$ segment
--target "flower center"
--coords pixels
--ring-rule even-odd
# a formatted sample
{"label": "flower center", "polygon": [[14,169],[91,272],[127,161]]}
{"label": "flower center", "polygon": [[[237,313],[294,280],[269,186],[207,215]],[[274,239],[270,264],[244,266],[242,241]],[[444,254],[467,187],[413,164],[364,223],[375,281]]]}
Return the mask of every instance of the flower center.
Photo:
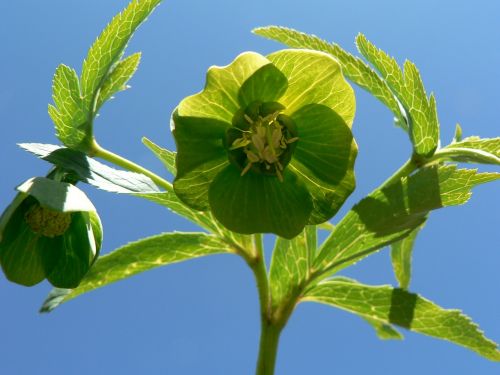
{"label": "flower center", "polygon": [[71,224],[71,213],[60,212],[49,209],[36,204],[37,205],[32,206],[25,215],[25,219],[29,227],[36,233],[50,238],[63,235]]}
{"label": "flower center", "polygon": [[229,159],[240,168],[242,176],[251,171],[267,175],[274,175],[283,182],[283,171],[290,160],[296,143],[299,139],[292,120],[280,112],[285,108],[278,103],[267,103],[253,102],[244,111],[240,110],[233,119],[233,127],[228,130],[226,141],[229,153]]}

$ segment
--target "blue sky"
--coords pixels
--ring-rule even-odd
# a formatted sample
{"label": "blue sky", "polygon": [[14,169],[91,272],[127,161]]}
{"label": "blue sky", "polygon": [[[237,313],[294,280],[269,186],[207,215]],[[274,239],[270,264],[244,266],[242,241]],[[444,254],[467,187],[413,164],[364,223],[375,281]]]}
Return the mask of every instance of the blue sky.
{"label": "blue sky", "polygon": [[[237,1],[170,0],[163,3],[135,35],[127,52],[144,51],[140,69],[131,82],[133,88],[105,106],[96,122],[96,136],[102,145],[163,174],[160,164],[139,141],[145,135],[163,146],[174,147],[168,125],[170,112],[182,98],[202,89],[206,69],[211,65],[226,65],[243,50],[267,53],[283,47],[255,36],[249,32],[253,27],[274,24],[292,27],[332,40],[354,53],[354,38],[359,31],[402,62],[406,57],[417,63],[427,89],[436,92],[443,144],[450,141],[456,121],[462,123],[464,135],[499,136],[498,120],[500,48],[499,3],[485,0],[467,1],[284,1],[271,0]],[[251,273],[237,257],[213,256],[151,271],[78,298],[48,316],[36,313],[50,286],[46,282],[29,289],[9,283],[0,275],[1,374],[243,374],[253,374],[259,333],[257,297]],[[5,207],[14,196],[13,187],[27,178],[45,174],[48,166],[17,148],[16,143],[28,141],[57,143],[46,109],[51,99],[51,80],[57,64],[64,62],[78,70],[89,46],[112,16],[126,5],[127,1],[25,0],[0,3],[2,46],[0,65],[1,162],[0,207]],[[380,342],[362,320],[345,312],[321,305],[301,304],[283,334],[276,374],[375,374],[497,374],[499,366],[452,344],[408,332],[404,341]],[[447,308],[459,308],[472,317],[493,340],[500,341],[500,300],[498,294],[500,254],[498,183],[477,187],[469,204],[435,212],[416,242],[412,290]],[[353,129],[360,149],[356,165],[357,189],[334,221],[399,167],[409,155],[410,145],[405,134],[393,126],[391,113],[370,95],[356,88],[358,109]],[[99,211],[105,227],[104,253],[135,239],[166,231],[195,231],[195,226],[151,203],[125,196],[117,196],[84,187]],[[386,249],[343,273],[370,284],[395,284]]]}

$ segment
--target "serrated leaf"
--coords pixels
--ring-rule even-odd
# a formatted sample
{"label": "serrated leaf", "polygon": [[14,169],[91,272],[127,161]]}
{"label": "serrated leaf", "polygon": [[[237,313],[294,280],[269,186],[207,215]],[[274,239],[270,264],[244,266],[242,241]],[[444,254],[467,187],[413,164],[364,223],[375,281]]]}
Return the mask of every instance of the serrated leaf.
{"label": "serrated leaf", "polygon": [[[384,340],[400,340],[404,339],[403,335],[390,324],[385,323],[375,319],[364,316],[359,316],[374,329],[376,334],[379,339]],[[357,283],[357,281],[351,278],[343,276],[336,276],[330,280],[346,282]]]}
{"label": "serrated leaf", "polygon": [[467,202],[471,195],[471,189],[476,185],[499,179],[500,173],[479,173],[475,170],[463,169],[457,169],[455,165],[441,166],[434,165],[420,170],[414,174],[388,186],[384,189],[375,191],[355,205],[338,224],[322,246],[314,264],[315,273],[326,275],[352,265],[361,259],[386,246],[405,237],[414,229],[423,223],[427,214],[431,210],[453,205],[458,205]]}
{"label": "serrated leaf", "polygon": [[64,289],[56,289],[51,292],[41,308],[41,312],[49,312],[60,305],[80,295],[148,270],[158,267],[208,255],[232,252],[230,248],[217,237],[201,233],[165,233],[132,242],[110,253],[100,257],[82,280],[78,287],[70,290]]}
{"label": "serrated leaf", "polygon": [[159,192],[158,188],[150,178],[144,175],[132,172],[114,169],[95,160],[78,151],[56,145],[33,143],[23,143],[18,145],[26,150],[47,161],[66,170],[74,172],[82,182],[88,183],[100,189],[117,193],[144,193]]}
{"label": "serrated leaf", "polygon": [[449,160],[459,162],[489,164],[500,165],[500,137],[494,138],[488,138],[482,139],[475,136],[471,136],[459,141],[454,142],[438,151],[441,156],[445,156]]}
{"label": "serrated leaf", "polygon": [[290,240],[279,237],[277,237],[274,250],[273,251],[269,274],[269,279],[271,294],[272,306],[277,307],[295,296],[297,292],[301,291],[304,281],[309,277],[309,271],[311,252],[314,254],[315,248],[311,248],[312,243],[308,239],[307,229],[304,229],[299,235]]}
{"label": "serrated leaf", "polygon": [[438,146],[439,140],[439,125],[435,99],[433,95],[428,98],[427,97],[419,71],[413,63],[409,61],[405,61],[404,66],[404,73],[401,69],[394,58],[390,56],[370,42],[366,38],[363,34],[359,34],[356,39],[356,43],[359,51],[380,73],[404,108],[409,126],[409,134],[412,141],[415,153],[420,156],[431,157]]}
{"label": "serrated leaf", "polygon": [[81,97],[79,81],[76,72],[68,66],[61,64],[56,70],[53,81],[52,94],[55,106],[49,105],[48,110],[50,116],[55,124],[56,134],[63,144],[74,149],[86,150],[92,139],[92,131],[90,123],[88,121],[88,114]]}
{"label": "serrated leaf", "polygon": [[335,280],[329,280],[321,283],[308,290],[303,298],[304,301],[312,301],[327,304],[382,323],[396,325],[415,332],[446,340],[476,352],[480,355],[494,361],[500,361],[500,352],[497,348],[497,344],[485,337],[476,324],[458,310],[450,310],[442,308],[430,301],[416,294],[410,293],[400,289],[385,285],[381,286],[369,286],[351,281]]}
{"label": "serrated leaf", "polygon": [[117,63],[104,81],[101,87],[97,101],[96,107],[96,111],[109,99],[118,92],[128,89],[127,83],[132,77],[136,71],[140,62],[141,56],[141,52],[137,53],[133,54],[122,60]]}
{"label": "serrated leaf", "polygon": [[143,144],[151,150],[155,155],[163,164],[172,175],[176,176],[176,166],[175,164],[176,152],[163,148],[159,146],[144,136],[142,139]]}
{"label": "serrated leaf", "polygon": [[108,24],[89,50],[82,67],[81,82],[83,100],[86,108],[90,111],[94,111],[93,103],[100,89],[106,80],[115,64],[119,61],[128,42],[137,28],[147,17],[162,0],[132,0],[129,5]]}
{"label": "serrated leaf", "polygon": [[159,193],[143,193],[135,194],[135,196],[143,198],[167,208],[177,214],[209,230],[214,230],[216,224],[213,220],[209,212],[203,211],[197,211],[190,208],[183,203],[172,190]]}
{"label": "serrated leaf", "polygon": [[327,42],[313,35],[309,35],[289,28],[274,26],[255,28],[252,32],[256,34],[282,43],[290,47],[311,49],[328,53],[336,58],[342,66],[342,70],[344,75],[356,84],[371,93],[389,108],[398,119],[397,124],[403,128],[407,129],[406,121],[402,114],[398,103],[387,84],[365,62],[349,53],[336,44]]}
{"label": "serrated leaf", "polygon": [[400,287],[403,289],[408,289],[411,278],[412,258],[413,249],[416,238],[418,234],[425,224],[425,222],[416,228],[406,237],[391,244],[391,258],[393,270]]}

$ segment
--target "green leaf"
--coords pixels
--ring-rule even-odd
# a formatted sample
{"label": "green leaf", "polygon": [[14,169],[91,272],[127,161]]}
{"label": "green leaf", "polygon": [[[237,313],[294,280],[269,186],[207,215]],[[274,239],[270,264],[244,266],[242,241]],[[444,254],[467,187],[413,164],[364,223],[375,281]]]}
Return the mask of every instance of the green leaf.
{"label": "green leaf", "polygon": [[229,231],[219,223],[217,221],[209,211],[197,211],[190,208],[182,202],[176,194],[172,190],[161,193],[141,194],[134,194],[137,196],[148,200],[152,202],[163,206],[175,213],[211,232],[218,235],[233,246],[238,247],[240,251],[244,251],[252,246],[252,236],[244,235]]}
{"label": "green leaf", "polygon": [[96,111],[109,99],[115,94],[120,91],[124,91],[128,88],[127,83],[129,81],[136,71],[140,62],[141,56],[141,52],[133,54],[122,60],[117,63],[104,81],[101,87],[96,106]]}
{"label": "green leaf", "polygon": [[213,66],[209,68],[206,78],[206,85],[202,92],[188,97],[182,100],[177,109],[179,116],[187,116],[197,118],[207,118],[227,123],[230,127],[234,115],[240,108],[238,97],[240,88],[247,79],[258,70],[271,62],[259,54],[252,52],[246,52],[241,54],[230,64],[223,67]]}
{"label": "green leaf", "polygon": [[175,160],[176,156],[176,152],[163,148],[159,146],[144,136],[142,139],[143,144],[151,150],[155,155],[163,164],[170,173],[175,176],[177,172],[176,171]]}
{"label": "green leaf", "polygon": [[64,169],[75,173],[80,181],[90,184],[100,189],[117,193],[144,193],[159,192],[158,188],[150,178],[144,175],[132,172],[115,169],[103,164],[81,152],[55,145],[34,143],[21,143],[20,147],[53,164]]}
{"label": "green leaf", "polygon": [[453,143],[439,150],[438,153],[442,156],[446,156],[447,160],[459,162],[489,164],[500,165],[500,137],[483,139],[473,136]]}
{"label": "green leaf", "polygon": [[370,286],[350,281],[338,281],[332,280],[318,284],[305,293],[303,300],[322,303],[336,307],[370,319],[376,320],[386,324],[394,324],[412,331],[455,343],[473,351],[491,360],[500,361],[500,354],[495,343],[485,337],[476,324],[458,310],[447,310],[420,296],[406,291],[388,286]]}
{"label": "green leaf", "polygon": [[471,189],[476,185],[500,179],[500,173],[479,173],[475,170],[457,169],[455,165],[433,166],[421,169],[416,173],[380,190],[376,190],[353,207],[338,224],[322,246],[314,264],[315,272],[326,274],[338,271],[355,263],[361,259],[386,246],[405,237],[413,230],[423,223],[427,214],[431,210],[453,205],[458,205],[467,202],[471,195]]}
{"label": "green leaf", "polygon": [[309,224],[318,224],[330,219],[340,208],[355,187],[354,164],[357,153],[357,146],[349,128],[339,115],[326,106],[313,104],[304,106],[293,114],[292,118],[297,128],[299,138],[289,168],[302,178],[310,193],[313,201],[313,210],[309,220]]}
{"label": "green leaf", "polygon": [[402,114],[398,103],[386,82],[376,73],[365,62],[342,49],[336,44],[327,42],[313,35],[309,35],[292,29],[275,26],[270,26],[253,29],[253,33],[282,43],[290,47],[297,48],[305,48],[324,52],[330,54],[338,60],[342,67],[342,71],[345,76],[359,86],[371,93],[390,109],[398,119],[397,124],[407,130],[407,126],[406,121]]}
{"label": "green leaf", "polygon": [[84,151],[89,148],[93,138],[91,125],[88,121],[88,110],[86,109],[81,97],[78,76],[74,70],[65,65],[61,64],[56,70],[53,81],[52,94],[55,106],[49,105],[48,110],[50,116],[55,124],[56,134],[63,144],[71,148]]}
{"label": "green leaf", "polygon": [[147,17],[162,0],[132,0],[127,7],[121,13],[114,17],[97,39],[89,50],[82,67],[81,82],[83,100],[88,111],[94,112],[94,101],[105,83],[116,64],[120,59],[124,51],[129,40],[137,28]]}
{"label": "green leaf", "polygon": [[[311,248],[312,243],[308,239],[308,230],[304,228],[304,231],[291,240],[277,237],[274,250],[273,251],[269,274],[272,306],[275,308],[298,296],[296,294],[302,291],[303,283],[308,279],[311,254],[314,254],[315,248]],[[312,225],[305,228],[314,228]]]}
{"label": "green leaf", "polygon": [[[374,329],[376,334],[379,339],[384,340],[401,340],[404,338],[402,334],[391,325],[373,318],[369,318],[365,316],[359,316]],[[330,280],[344,282],[357,283],[357,281],[351,278],[346,277],[342,276],[336,276]]]}
{"label": "green leaf", "polygon": [[415,241],[418,234],[425,224],[425,222],[416,228],[406,237],[391,244],[391,258],[393,270],[400,287],[403,289],[408,289],[409,287],[411,276],[412,258],[412,254]]}
{"label": "green leaf", "polygon": [[404,73],[402,72],[394,58],[391,57],[367,40],[363,34],[359,34],[356,39],[356,43],[361,54],[379,71],[403,106],[406,113],[406,117],[409,124],[409,132],[413,145],[415,153],[420,156],[428,157],[432,156],[438,145],[439,141],[439,124],[437,114],[435,98],[432,94],[428,100],[418,69],[411,61],[405,61],[404,66]]}
{"label": "green leaf", "polygon": [[217,237],[201,233],[165,233],[136,241],[119,248],[114,251],[99,258],[81,282],[77,288],[70,290],[55,289],[44,303],[41,309],[42,312],[49,312],[61,304],[78,296],[109,284],[157,267],[175,263],[207,255],[232,252],[230,248]]}
{"label": "green leaf", "polygon": [[341,68],[338,62],[329,55],[318,51],[292,50],[288,49],[275,52],[266,57],[284,74],[288,81],[288,88],[279,101],[285,108],[284,113],[292,117],[295,112],[308,105],[319,104],[334,110],[351,128],[355,112],[355,98],[353,90],[343,77]]}
{"label": "green leaf", "polygon": [[311,199],[306,187],[297,177],[294,173],[287,169],[283,172],[283,182],[272,176],[267,176],[255,173],[248,173],[242,176],[238,168],[230,164],[219,173],[210,185],[209,194],[210,206],[213,213],[227,229],[244,234],[271,232],[288,239],[292,238],[301,232],[307,223],[312,209]]}
{"label": "green leaf", "polygon": [[455,131],[453,139],[453,143],[456,142],[460,142],[462,139],[462,129],[460,125],[460,124],[457,123],[455,129]]}
{"label": "green leaf", "polygon": [[391,325],[372,318],[362,317],[375,331],[379,339],[384,340],[401,340],[405,337],[398,331]]}
{"label": "green leaf", "polygon": [[199,211],[192,209],[182,202],[173,190],[159,193],[142,193],[134,194],[135,196],[146,199],[154,203],[158,204],[167,208],[173,212],[197,224],[210,231],[215,231],[217,227],[217,224],[209,212],[203,211]]}

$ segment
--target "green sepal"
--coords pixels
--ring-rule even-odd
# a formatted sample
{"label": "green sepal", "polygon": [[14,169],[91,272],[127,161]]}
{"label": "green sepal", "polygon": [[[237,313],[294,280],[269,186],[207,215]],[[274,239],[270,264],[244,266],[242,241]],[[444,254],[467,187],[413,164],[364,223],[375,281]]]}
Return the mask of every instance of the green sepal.
{"label": "green sepal", "polygon": [[199,210],[205,210],[209,209],[208,198],[208,191],[210,183],[218,172],[229,163],[223,141],[229,124],[216,119],[206,118],[181,117],[176,110],[172,116],[173,130],[177,147],[176,163],[177,169],[177,174],[173,184],[174,190],[181,200],[193,208]]}
{"label": "green sepal", "polygon": [[273,64],[269,63],[256,70],[252,75],[245,80],[238,93],[238,100],[242,108],[246,108],[250,104],[256,101],[258,101],[262,103],[275,102],[284,94],[288,86],[288,81],[284,74],[277,68]]}
{"label": "green sepal", "polygon": [[286,107],[284,113],[290,116],[299,109],[310,104],[321,104],[335,111],[346,123],[350,127],[353,121],[356,107],[354,92],[343,76],[339,63],[331,56],[323,52],[309,50],[287,49],[272,53],[266,57],[284,74],[288,81],[288,88],[278,102]]}
{"label": "green sepal", "polygon": [[95,241],[87,212],[80,212],[78,213],[72,213],[72,221],[70,226],[66,232],[61,236],[51,238],[41,237],[39,240],[41,249],[44,249],[42,253],[42,260],[48,280],[53,286],[61,288],[76,288],[90,268],[95,256]]}
{"label": "green sepal", "polygon": [[72,184],[56,181],[43,177],[36,177],[28,180],[17,187],[18,191],[31,195],[39,202],[41,206],[60,212],[95,211],[97,211],[92,203],[82,191]]}
{"label": "green sepal", "polygon": [[274,233],[289,240],[300,233],[307,223],[312,209],[312,203],[310,195],[304,183],[291,171],[285,170],[283,176],[283,183],[274,176],[266,176],[255,173],[248,173],[242,176],[238,168],[230,164],[217,175],[210,186],[209,193],[210,206],[215,217],[228,229],[242,234],[261,233]]}
{"label": "green sepal", "polygon": [[233,116],[240,108],[238,97],[241,86],[252,74],[265,65],[269,65],[269,60],[259,54],[252,52],[246,52],[241,54],[230,64],[224,67],[212,66],[207,72],[205,89],[197,94],[188,97],[182,100],[177,109],[180,116],[184,116],[213,119],[225,122],[231,124]]}
{"label": "green sepal", "polygon": [[15,283],[26,286],[32,286],[42,281],[45,277],[45,273],[42,261],[42,256],[41,249],[37,243],[39,236],[34,233],[27,224],[25,220],[25,215],[31,207],[37,203],[36,199],[20,192],[17,196],[12,205],[7,208],[2,217],[2,234],[0,240],[0,262],[3,271],[7,279]]}
{"label": "green sepal", "polygon": [[342,118],[330,108],[319,104],[311,104],[303,107],[293,114],[292,118],[296,126],[299,139],[296,146],[290,168],[302,178],[312,196],[314,209],[309,220],[309,224],[317,224],[327,221],[335,214],[355,188],[354,164],[357,153],[357,146],[354,140],[350,129]]}

